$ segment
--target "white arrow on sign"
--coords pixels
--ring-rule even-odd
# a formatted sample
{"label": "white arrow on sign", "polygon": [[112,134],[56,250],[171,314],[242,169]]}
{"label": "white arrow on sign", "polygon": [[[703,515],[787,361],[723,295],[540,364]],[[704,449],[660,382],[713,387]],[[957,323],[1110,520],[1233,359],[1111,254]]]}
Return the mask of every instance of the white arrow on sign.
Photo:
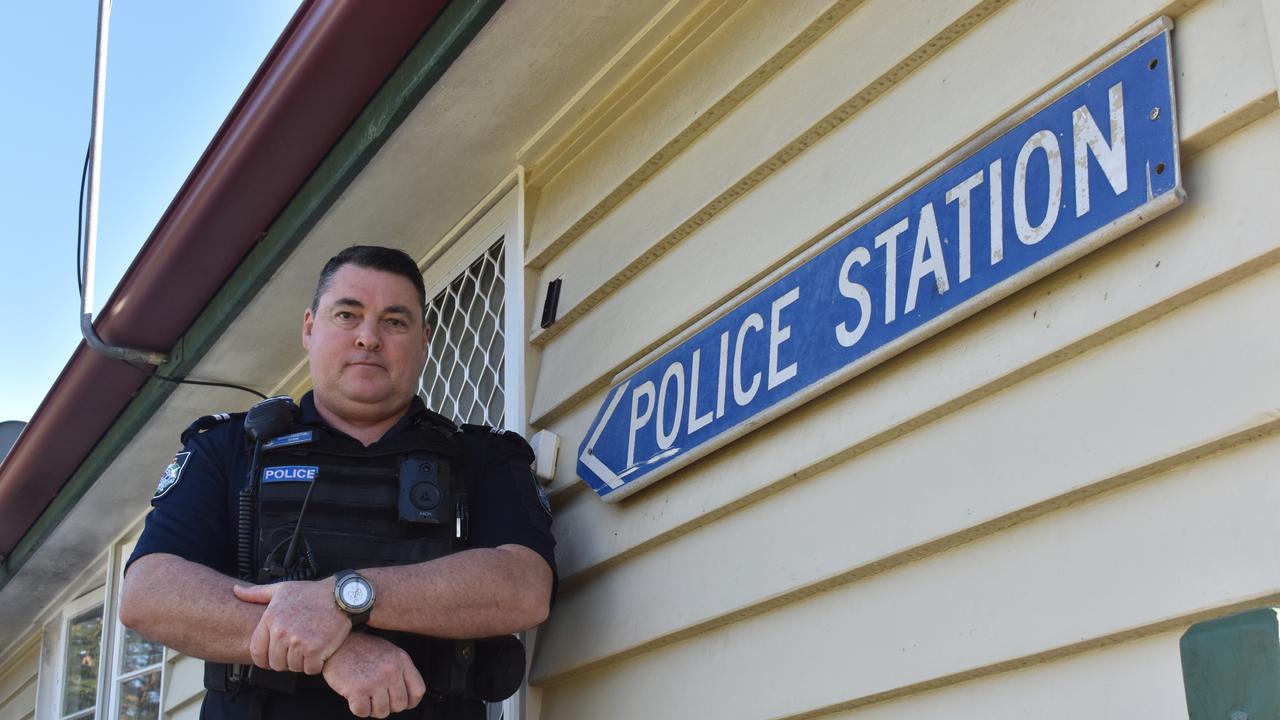
{"label": "white arrow on sign", "polygon": [[617,389],[595,428],[580,457],[581,462],[611,488],[616,489],[623,485],[623,480],[594,455],[594,446],[600,437],[610,418],[620,401],[630,380],[623,382]]}

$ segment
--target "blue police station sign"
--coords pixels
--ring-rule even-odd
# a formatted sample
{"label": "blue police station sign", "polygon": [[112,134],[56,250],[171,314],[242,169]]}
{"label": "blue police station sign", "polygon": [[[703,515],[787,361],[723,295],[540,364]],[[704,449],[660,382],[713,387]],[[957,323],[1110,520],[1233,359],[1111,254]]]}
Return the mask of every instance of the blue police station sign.
{"label": "blue police station sign", "polygon": [[616,379],[579,449],[578,473],[605,500],[619,499],[881,362],[1182,202],[1168,20],[1160,19],[946,159],[744,294],[744,299],[668,344],[637,370]]}

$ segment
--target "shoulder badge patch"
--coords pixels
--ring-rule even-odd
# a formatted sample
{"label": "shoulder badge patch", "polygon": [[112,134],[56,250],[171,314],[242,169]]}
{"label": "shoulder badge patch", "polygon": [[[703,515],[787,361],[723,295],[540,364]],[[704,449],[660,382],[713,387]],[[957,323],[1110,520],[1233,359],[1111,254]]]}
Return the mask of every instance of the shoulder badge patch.
{"label": "shoulder badge patch", "polygon": [[191,455],[191,451],[184,451],[176,454],[171,462],[165,469],[153,496],[153,500],[158,499],[165,495],[169,490],[177,484],[186,465]]}

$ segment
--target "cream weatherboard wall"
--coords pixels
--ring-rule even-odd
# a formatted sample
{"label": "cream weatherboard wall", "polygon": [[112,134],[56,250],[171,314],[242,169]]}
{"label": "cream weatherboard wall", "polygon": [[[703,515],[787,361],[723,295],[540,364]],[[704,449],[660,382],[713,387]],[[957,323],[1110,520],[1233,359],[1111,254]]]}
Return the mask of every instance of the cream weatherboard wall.
{"label": "cream weatherboard wall", "polygon": [[35,711],[40,655],[40,643],[38,637],[33,637],[23,646],[10,655],[0,667],[0,720],[27,720],[34,717]]}
{"label": "cream weatherboard wall", "polygon": [[[1280,600],[1280,336],[1268,320],[1280,310],[1280,0],[671,0],[512,159],[514,172],[444,238],[421,237],[430,272],[453,266],[469,235],[489,237],[488,218],[514,216],[524,239],[528,321],[524,393],[530,429],[550,429],[562,438],[553,488],[562,590],[551,619],[536,635],[527,718],[1185,717],[1177,641],[1191,622]],[[576,451],[613,377],[1104,50],[1161,14],[1172,21],[1186,205],[615,505],[601,502],[576,479]],[[36,635],[0,663],[0,719],[47,716],[57,689],[56,652]],[[197,717],[202,694],[201,662],[172,652],[165,654],[162,705],[164,718]],[[40,622],[47,635],[67,601],[104,586],[114,567],[105,558],[53,601]],[[562,279],[559,317],[549,328],[537,326],[547,281]],[[306,366],[300,363],[271,392],[306,390]]]}
{"label": "cream weatherboard wall", "polygon": [[[926,0],[673,2],[520,153],[527,179],[528,281],[541,295],[552,278],[562,281],[558,321],[529,331],[540,362],[530,366],[530,424],[564,438],[553,489],[562,591],[549,624],[540,631],[531,674],[542,718],[1024,717],[1186,717],[1176,640],[1193,621],[1280,600],[1280,529],[1274,471],[1280,458],[1280,336],[1266,320],[1280,310],[1280,138],[1275,57],[1280,51],[1280,4],[1271,0],[1079,0]],[[1187,204],[616,505],[601,502],[576,479],[576,451],[614,376],[1111,45],[1162,14],[1171,17]]]}
{"label": "cream weatherboard wall", "polygon": [[160,670],[159,701],[162,717],[173,719],[198,716],[199,698],[202,694],[202,664],[166,647],[156,664],[129,674],[117,664],[117,657],[125,640],[125,631],[118,621],[118,586],[121,564],[131,551],[142,524],[140,515],[126,532],[103,549],[99,557],[47,604],[22,640],[9,650],[0,664],[0,720],[55,720],[69,712],[63,707],[68,618],[96,608],[102,623],[99,643],[89,647],[96,669],[97,685],[96,695],[83,712],[102,717],[115,717],[120,714],[120,697],[112,693],[117,682]]}

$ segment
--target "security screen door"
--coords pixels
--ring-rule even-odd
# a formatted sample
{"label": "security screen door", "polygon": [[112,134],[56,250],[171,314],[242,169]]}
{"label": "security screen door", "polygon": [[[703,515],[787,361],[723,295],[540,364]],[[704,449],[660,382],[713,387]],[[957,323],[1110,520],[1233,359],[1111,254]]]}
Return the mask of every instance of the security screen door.
{"label": "security screen door", "polygon": [[460,423],[485,424],[497,427],[506,426],[504,382],[506,348],[504,327],[505,297],[504,238],[500,238],[481,253],[429,301],[425,316],[431,329],[426,367],[422,380],[424,400],[428,407]]}
{"label": "security screen door", "polygon": [[[525,430],[522,338],[523,312],[523,251],[515,210],[518,190],[512,190],[437,258],[429,259],[425,274],[428,297],[426,316],[430,329],[426,367],[422,376],[421,393],[427,406],[459,423],[485,424],[504,429]],[[522,720],[525,688],[508,700],[488,707],[488,720]]]}

